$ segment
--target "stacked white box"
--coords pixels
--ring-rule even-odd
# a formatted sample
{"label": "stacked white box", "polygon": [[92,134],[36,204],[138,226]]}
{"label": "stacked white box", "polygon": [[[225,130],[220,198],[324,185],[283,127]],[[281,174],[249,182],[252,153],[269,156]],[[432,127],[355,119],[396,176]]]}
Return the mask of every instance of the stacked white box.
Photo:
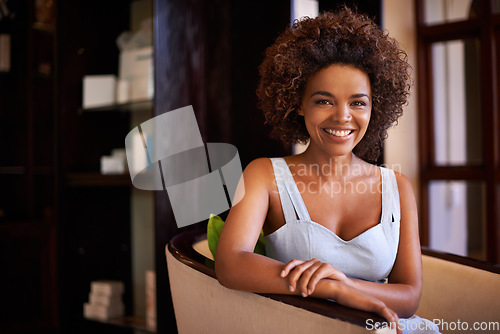
{"label": "stacked white box", "polygon": [[136,101],[152,99],[154,94],[154,74],[153,51],[153,47],[144,47],[139,49],[124,50],[120,53],[119,66],[119,80],[118,85],[119,89],[118,94],[120,103],[130,101]]}
{"label": "stacked white box", "polygon": [[149,329],[156,332],[156,279],[155,272],[151,270],[147,270],[145,275],[146,281],[146,324]]}
{"label": "stacked white box", "polygon": [[124,316],[124,305],[122,300],[122,296],[124,291],[124,285],[122,281],[102,280],[91,282],[91,291],[89,295],[89,302],[84,304],[84,315],[86,318],[102,320],[107,320],[118,317]]}
{"label": "stacked white box", "polygon": [[116,75],[87,75],[83,77],[83,108],[91,108],[107,106],[115,104],[116,100]]}
{"label": "stacked white box", "polygon": [[125,173],[127,168],[126,157],[125,149],[120,148],[118,149],[113,149],[110,156],[101,156],[100,160],[100,164],[101,174],[121,174]]}
{"label": "stacked white box", "polygon": [[122,302],[121,296],[110,296],[92,293],[90,293],[89,296],[89,304],[109,307],[115,305],[116,305]]}

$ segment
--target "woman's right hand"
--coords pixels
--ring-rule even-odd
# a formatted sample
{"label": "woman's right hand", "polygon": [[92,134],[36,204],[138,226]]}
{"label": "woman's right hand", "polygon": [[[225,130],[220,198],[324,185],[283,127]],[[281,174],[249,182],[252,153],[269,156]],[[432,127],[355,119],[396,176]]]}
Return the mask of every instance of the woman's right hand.
{"label": "woman's right hand", "polygon": [[329,283],[333,292],[332,300],[333,299],[340,304],[353,308],[377,314],[387,320],[389,326],[396,329],[398,334],[403,333],[399,327],[399,318],[397,314],[380,300],[364,293],[350,286],[338,281],[331,280]]}
{"label": "woman's right hand", "polygon": [[[310,295],[322,298],[332,298],[340,304],[361,310],[377,314],[387,320],[389,326],[397,329],[397,333],[401,333],[399,326],[399,316],[383,302],[379,299],[366,294],[353,287],[344,273],[330,265],[315,259],[307,261],[297,260],[292,260],[284,266],[280,275],[283,279],[287,276],[291,292],[300,292],[303,297]],[[315,295],[316,285],[325,283],[329,284],[328,291],[331,292],[327,295],[319,294]]]}
{"label": "woman's right hand", "polygon": [[344,273],[331,265],[320,261],[316,259],[312,259],[308,261],[294,259],[287,263],[283,268],[280,275],[283,278],[288,278],[290,292],[298,291],[305,297],[312,294],[314,291],[318,282],[322,279],[326,278],[347,283],[348,278]]}

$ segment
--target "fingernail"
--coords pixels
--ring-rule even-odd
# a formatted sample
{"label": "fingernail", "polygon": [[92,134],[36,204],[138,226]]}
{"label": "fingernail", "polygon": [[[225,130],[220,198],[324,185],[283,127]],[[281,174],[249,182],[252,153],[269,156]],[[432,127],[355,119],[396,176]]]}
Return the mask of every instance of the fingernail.
{"label": "fingernail", "polygon": [[312,292],[311,289],[308,289],[308,295],[311,295]]}
{"label": "fingernail", "polygon": [[290,291],[294,291],[294,287],[291,285],[289,285],[289,287]]}
{"label": "fingernail", "polygon": [[285,277],[285,270],[282,270],[280,275],[282,276],[280,277]]}
{"label": "fingernail", "polygon": [[302,292],[302,297],[306,297],[308,295],[304,292]]}

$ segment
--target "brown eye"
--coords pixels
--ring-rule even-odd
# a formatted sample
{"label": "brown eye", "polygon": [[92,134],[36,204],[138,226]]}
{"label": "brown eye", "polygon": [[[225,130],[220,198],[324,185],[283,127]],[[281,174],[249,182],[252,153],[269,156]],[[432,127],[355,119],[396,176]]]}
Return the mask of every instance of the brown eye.
{"label": "brown eye", "polygon": [[357,106],[366,106],[366,103],[362,101],[355,101],[350,105]]}

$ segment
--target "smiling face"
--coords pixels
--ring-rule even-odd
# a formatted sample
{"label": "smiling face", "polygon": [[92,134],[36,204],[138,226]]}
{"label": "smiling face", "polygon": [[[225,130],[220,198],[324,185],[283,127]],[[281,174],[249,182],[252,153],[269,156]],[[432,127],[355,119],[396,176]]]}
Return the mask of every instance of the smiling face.
{"label": "smiling face", "polygon": [[310,139],[309,150],[322,152],[330,157],[336,157],[349,156],[354,148],[361,140],[366,132],[370,120],[372,99],[370,82],[367,74],[361,70],[349,65],[334,64],[315,73],[309,80],[306,85],[299,114],[303,116]]}

